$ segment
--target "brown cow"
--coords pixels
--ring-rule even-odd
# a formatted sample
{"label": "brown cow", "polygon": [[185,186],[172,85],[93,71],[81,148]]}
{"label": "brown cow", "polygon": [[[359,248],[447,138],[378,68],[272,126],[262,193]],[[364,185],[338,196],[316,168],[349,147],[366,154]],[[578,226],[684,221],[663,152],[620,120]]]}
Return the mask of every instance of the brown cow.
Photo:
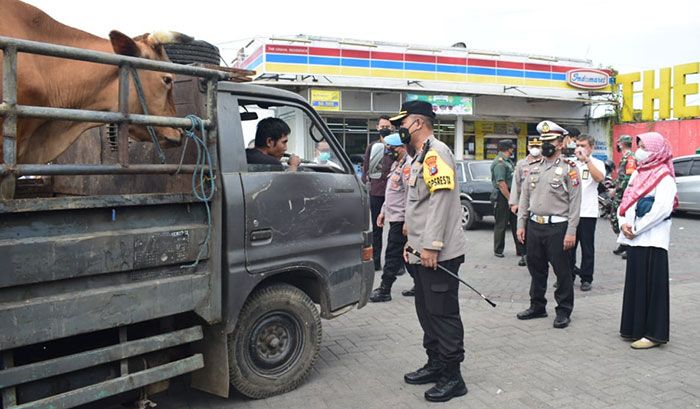
{"label": "brown cow", "polygon": [[[118,69],[114,66],[20,53],[18,59],[18,104],[26,105],[107,111],[118,111]],[[168,61],[162,45],[166,43],[191,41],[193,38],[177,33],[163,33],[145,34],[132,39],[118,31],[111,31],[108,40],[59,23],[37,8],[17,0],[0,0],[0,35],[31,40],[163,61]],[[85,130],[101,125],[96,123],[85,123],[28,118],[20,118],[18,122],[17,163],[48,163],[64,152]],[[150,115],[174,116],[176,112],[172,92],[174,78],[172,74],[150,71],[138,70]],[[181,140],[181,130],[170,128],[155,128],[161,145],[179,144]],[[131,85],[129,107],[131,113],[143,113],[132,80]],[[144,141],[151,141],[145,127],[133,126],[130,130],[131,137]],[[0,67],[3,58],[0,53]]]}

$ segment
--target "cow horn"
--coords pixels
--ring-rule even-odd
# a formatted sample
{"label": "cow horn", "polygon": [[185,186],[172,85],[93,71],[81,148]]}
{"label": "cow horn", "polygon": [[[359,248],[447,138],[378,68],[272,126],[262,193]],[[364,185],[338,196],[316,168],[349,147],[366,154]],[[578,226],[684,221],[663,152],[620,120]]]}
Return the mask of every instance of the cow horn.
{"label": "cow horn", "polygon": [[150,44],[154,46],[166,44],[183,43],[188,43],[194,40],[194,38],[190,36],[178,32],[170,31],[156,31],[148,35],[147,40]]}

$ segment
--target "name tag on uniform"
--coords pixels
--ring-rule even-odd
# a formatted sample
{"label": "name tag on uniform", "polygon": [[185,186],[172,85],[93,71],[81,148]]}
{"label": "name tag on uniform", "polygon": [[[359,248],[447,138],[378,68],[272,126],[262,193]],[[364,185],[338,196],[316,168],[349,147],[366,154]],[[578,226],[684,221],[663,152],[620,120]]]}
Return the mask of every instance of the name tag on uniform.
{"label": "name tag on uniform", "polygon": [[588,169],[584,169],[582,172],[581,178],[584,180],[588,180],[590,174]]}

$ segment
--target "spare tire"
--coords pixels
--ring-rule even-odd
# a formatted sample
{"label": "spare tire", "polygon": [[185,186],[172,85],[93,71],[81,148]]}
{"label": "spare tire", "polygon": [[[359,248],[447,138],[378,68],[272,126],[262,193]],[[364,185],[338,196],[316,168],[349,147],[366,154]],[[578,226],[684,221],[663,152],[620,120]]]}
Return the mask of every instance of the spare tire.
{"label": "spare tire", "polygon": [[199,40],[194,40],[189,43],[166,44],[164,47],[169,58],[173,63],[184,64],[203,63],[210,64],[219,65],[221,57],[219,50],[217,47],[207,42]]}

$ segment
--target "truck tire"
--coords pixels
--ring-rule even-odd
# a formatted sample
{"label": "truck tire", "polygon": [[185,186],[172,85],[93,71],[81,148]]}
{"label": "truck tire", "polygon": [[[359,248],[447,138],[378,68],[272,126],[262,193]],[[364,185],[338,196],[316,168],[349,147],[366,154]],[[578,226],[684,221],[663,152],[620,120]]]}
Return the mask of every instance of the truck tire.
{"label": "truck tire", "polygon": [[219,49],[215,46],[202,40],[195,40],[189,43],[164,44],[164,46],[167,54],[171,62],[181,64],[204,63],[218,65],[220,64],[220,56]]}
{"label": "truck tire", "polygon": [[291,391],[300,385],[309,373],[319,353],[322,335],[322,327],[319,311],[309,296],[297,288],[286,284],[275,284],[256,291],[246,302],[241,311],[236,328],[228,337],[230,383],[241,393],[249,398],[260,399]]}
{"label": "truck tire", "polygon": [[478,218],[478,216],[472,204],[469,200],[463,199],[461,201],[461,207],[462,211],[461,218],[461,222],[463,230],[472,230]]}

